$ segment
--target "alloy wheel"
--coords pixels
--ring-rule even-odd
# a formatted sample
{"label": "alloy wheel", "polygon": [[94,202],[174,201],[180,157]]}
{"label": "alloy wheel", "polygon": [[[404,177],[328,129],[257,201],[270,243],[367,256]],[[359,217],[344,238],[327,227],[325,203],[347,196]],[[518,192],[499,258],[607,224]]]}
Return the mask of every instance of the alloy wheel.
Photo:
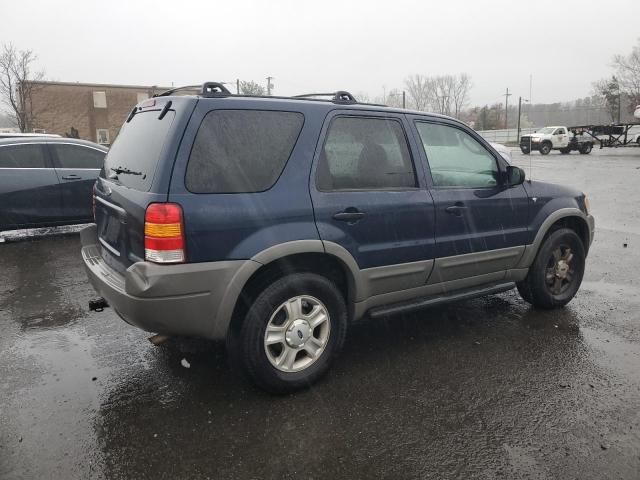
{"label": "alloy wheel", "polygon": [[299,372],[314,364],[321,356],[328,342],[330,333],[330,320],[328,310],[322,302],[314,297],[306,295],[292,297],[276,308],[267,325],[264,337],[264,347],[267,358],[274,368],[284,372]]}
{"label": "alloy wheel", "polygon": [[545,283],[551,294],[555,295],[559,295],[565,292],[570,286],[575,276],[575,270],[572,264],[573,254],[570,247],[566,245],[559,245],[552,253],[547,265],[545,276]]}

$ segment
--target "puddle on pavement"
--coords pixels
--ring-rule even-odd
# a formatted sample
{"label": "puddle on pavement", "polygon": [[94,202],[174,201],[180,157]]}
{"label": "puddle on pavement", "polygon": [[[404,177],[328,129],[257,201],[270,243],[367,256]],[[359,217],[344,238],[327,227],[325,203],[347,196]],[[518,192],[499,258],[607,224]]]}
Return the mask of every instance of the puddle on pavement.
{"label": "puddle on pavement", "polygon": [[96,345],[82,330],[71,329],[62,331],[32,331],[17,338],[12,348],[5,354],[11,361],[15,370],[23,371],[20,388],[12,389],[3,400],[5,411],[12,412],[3,428],[9,448],[8,456],[21,476],[28,472],[32,478],[96,478],[96,469],[100,468],[100,451],[97,445],[91,421],[99,407],[98,386],[94,378],[99,379],[103,372],[96,366],[92,353]]}
{"label": "puddle on pavement", "polygon": [[636,382],[640,381],[640,345],[626,340],[620,337],[601,330],[597,330],[583,327],[581,329],[583,337],[586,343],[592,349],[592,356],[596,362],[603,366],[612,370],[619,375]]}

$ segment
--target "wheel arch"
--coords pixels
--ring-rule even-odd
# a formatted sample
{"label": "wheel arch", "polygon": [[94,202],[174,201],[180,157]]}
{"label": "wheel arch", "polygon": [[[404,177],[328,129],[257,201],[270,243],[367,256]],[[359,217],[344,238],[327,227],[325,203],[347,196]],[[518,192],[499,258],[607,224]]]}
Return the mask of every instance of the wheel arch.
{"label": "wheel arch", "polygon": [[574,230],[578,235],[582,241],[585,249],[585,254],[587,254],[591,243],[591,232],[587,216],[580,210],[576,208],[563,208],[553,212],[541,224],[532,243],[527,246],[524,254],[519,263],[518,268],[527,268],[533,263],[538,251],[546,238],[554,231],[560,228],[568,228]]}
{"label": "wheel arch", "polygon": [[357,265],[351,256],[345,259],[342,255],[326,251],[323,244],[320,240],[302,240],[304,241],[288,242],[268,249],[253,257],[247,271],[233,279],[231,283],[235,285],[235,290],[226,296],[220,308],[224,312],[219,312],[216,338],[221,338],[232,332],[237,332],[242,324],[242,320],[253,299],[265,286],[284,275],[303,272],[317,273],[328,278],[336,284],[339,290],[346,293],[345,301],[347,305],[350,317],[352,315],[357,286]]}

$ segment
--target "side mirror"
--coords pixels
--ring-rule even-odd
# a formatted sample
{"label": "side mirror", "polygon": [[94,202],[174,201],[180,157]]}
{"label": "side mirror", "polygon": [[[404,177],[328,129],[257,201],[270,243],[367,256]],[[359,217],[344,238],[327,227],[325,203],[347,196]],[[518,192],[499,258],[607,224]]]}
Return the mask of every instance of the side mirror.
{"label": "side mirror", "polygon": [[525,179],[525,171],[521,168],[515,166],[509,165],[506,170],[506,186],[515,186],[524,183]]}

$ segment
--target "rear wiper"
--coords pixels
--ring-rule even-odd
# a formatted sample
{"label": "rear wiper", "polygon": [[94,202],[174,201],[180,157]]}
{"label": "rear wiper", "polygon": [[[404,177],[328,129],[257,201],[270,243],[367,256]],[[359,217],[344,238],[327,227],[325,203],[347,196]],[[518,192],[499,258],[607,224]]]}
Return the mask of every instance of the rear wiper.
{"label": "rear wiper", "polygon": [[128,169],[130,168],[122,167],[117,167],[113,168],[113,167],[109,169],[114,172],[116,175],[123,174],[138,175],[142,175],[142,172],[135,171]]}

